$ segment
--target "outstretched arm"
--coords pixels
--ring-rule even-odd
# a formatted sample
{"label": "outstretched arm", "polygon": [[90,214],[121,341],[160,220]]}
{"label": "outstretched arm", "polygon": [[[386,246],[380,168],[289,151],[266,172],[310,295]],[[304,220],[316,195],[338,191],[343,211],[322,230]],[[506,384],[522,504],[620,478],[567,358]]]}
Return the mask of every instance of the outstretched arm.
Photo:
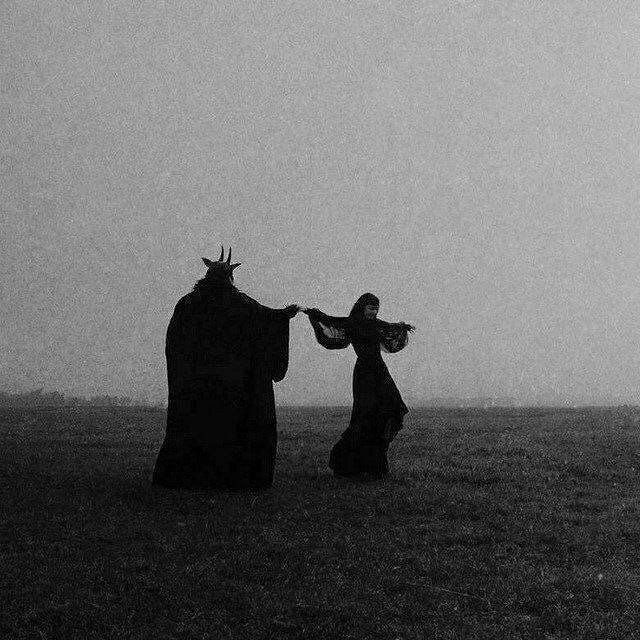
{"label": "outstretched arm", "polygon": [[240,295],[243,300],[254,308],[259,310],[259,313],[266,317],[270,317],[274,319],[285,317],[289,319],[293,318],[302,308],[297,304],[291,304],[283,308],[274,308],[268,307],[258,302],[243,292],[240,292]]}
{"label": "outstretched arm", "polygon": [[391,330],[400,328],[410,332],[416,331],[416,327],[410,324],[403,322],[392,323],[378,319],[378,322],[381,327]]}
{"label": "outstretched arm", "polygon": [[309,318],[341,325],[345,323],[347,319],[345,317],[331,316],[323,312],[316,308],[308,308],[301,308],[301,311],[306,314]]}

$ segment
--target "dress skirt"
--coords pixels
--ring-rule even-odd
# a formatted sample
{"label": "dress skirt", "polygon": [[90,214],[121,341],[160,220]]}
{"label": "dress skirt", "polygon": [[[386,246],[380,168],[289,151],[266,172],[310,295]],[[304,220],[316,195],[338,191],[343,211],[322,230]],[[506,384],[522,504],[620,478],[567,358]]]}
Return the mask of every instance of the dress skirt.
{"label": "dress skirt", "polygon": [[337,476],[353,476],[366,473],[374,477],[383,477],[389,473],[387,454],[389,444],[402,425],[403,418],[408,410],[382,358],[378,357],[358,357],[353,372],[353,406],[349,425],[330,452],[329,465]]}

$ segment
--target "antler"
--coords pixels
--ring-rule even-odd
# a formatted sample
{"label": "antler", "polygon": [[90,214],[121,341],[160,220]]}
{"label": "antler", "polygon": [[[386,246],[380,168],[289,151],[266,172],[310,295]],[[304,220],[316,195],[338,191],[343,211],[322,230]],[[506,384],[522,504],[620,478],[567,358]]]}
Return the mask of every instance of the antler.
{"label": "antler", "polygon": [[[231,247],[229,248],[229,252],[225,262],[224,257],[224,248],[221,244],[221,253],[218,261],[214,262],[208,259],[203,257],[202,259],[207,268],[211,268],[215,265],[222,265],[223,270],[232,271],[242,263],[231,263],[232,251]],[[219,266],[216,268],[220,268]]]}

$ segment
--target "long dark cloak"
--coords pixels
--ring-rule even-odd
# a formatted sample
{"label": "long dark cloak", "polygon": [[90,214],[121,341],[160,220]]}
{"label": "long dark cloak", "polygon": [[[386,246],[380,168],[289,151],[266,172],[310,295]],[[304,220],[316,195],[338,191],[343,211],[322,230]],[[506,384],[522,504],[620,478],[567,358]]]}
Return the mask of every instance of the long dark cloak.
{"label": "long dark cloak", "polygon": [[166,354],[169,392],[166,435],[158,456],[153,475],[153,483],[169,487],[255,488],[269,486],[273,479],[277,437],[273,383],[283,379],[288,366],[289,318],[284,311],[263,306],[231,285],[215,286],[200,286],[178,302],[168,327],[166,338]]}
{"label": "long dark cloak", "polygon": [[402,427],[403,416],[409,411],[381,356],[381,350],[392,353],[400,351],[408,342],[408,331],[404,323],[390,323],[380,320],[358,320],[348,317],[329,316],[317,310],[309,310],[308,315],[318,343],[328,349],[342,349],[351,344],[356,352],[357,358],[353,373],[353,404],[349,425],[331,451],[329,465],[338,475],[353,475],[364,472],[379,476],[388,474],[387,450],[390,442]]}

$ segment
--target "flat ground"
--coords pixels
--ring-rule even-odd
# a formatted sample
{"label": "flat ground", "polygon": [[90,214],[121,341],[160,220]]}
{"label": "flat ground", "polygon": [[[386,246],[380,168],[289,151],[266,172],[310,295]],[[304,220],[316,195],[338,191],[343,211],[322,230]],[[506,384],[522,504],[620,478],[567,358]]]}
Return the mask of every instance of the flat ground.
{"label": "flat ground", "polygon": [[333,479],[325,465],[328,451],[349,418],[347,409],[280,409],[277,477],[271,490],[255,493],[164,490],[150,486],[149,478],[164,429],[164,412],[135,409],[0,410],[0,637],[44,639],[203,639],[248,638],[396,639],[553,638],[589,639],[640,638],[640,411],[632,409],[537,410],[415,410],[391,448],[392,478],[379,483]]}

